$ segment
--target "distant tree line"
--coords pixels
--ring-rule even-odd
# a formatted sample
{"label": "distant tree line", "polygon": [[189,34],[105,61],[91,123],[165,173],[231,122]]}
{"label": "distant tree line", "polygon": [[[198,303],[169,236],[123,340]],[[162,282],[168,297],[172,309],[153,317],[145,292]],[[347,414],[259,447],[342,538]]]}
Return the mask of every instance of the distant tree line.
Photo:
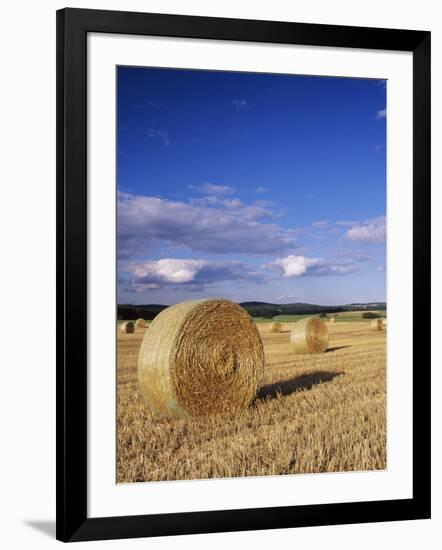
{"label": "distant tree line", "polygon": [[[282,304],[275,304],[260,302],[245,302],[239,304],[253,317],[261,317],[270,319],[278,315],[319,315],[324,316],[349,310],[356,311],[363,311],[368,308],[366,304],[354,304],[343,306],[324,306],[304,303]],[[158,304],[144,305],[118,304],[118,320],[131,320],[141,318],[147,320],[151,320],[168,306]],[[369,304],[371,310],[386,309],[386,305],[382,302],[377,305]],[[380,315],[370,312],[363,312],[362,318],[373,318],[380,317]]]}
{"label": "distant tree line", "polygon": [[134,305],[118,304],[118,310],[117,314],[118,316],[118,320],[132,320],[140,318],[147,320],[153,320],[161,311],[168,306],[162,305]]}
{"label": "distant tree line", "polygon": [[382,315],[372,312],[363,312],[362,314],[362,318],[367,319],[374,319],[382,317],[380,316]]}
{"label": "distant tree line", "polygon": [[252,302],[248,302],[239,304],[253,317],[273,318],[278,315],[303,315],[324,313],[324,314],[344,311],[343,306],[322,306],[302,303],[296,304],[267,304]]}

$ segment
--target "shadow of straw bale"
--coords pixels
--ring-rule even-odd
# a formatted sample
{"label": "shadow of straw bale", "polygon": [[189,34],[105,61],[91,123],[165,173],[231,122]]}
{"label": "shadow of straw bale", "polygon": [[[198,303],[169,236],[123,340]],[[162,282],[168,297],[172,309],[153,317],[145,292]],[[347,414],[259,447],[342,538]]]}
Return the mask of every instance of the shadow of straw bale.
{"label": "shadow of straw bale", "polygon": [[286,396],[301,390],[309,390],[315,386],[322,383],[332,381],[335,377],[345,374],[342,372],[334,372],[321,371],[304,375],[286,380],[263,386],[258,390],[256,400],[273,399],[279,396]]}
{"label": "shadow of straw bale", "polygon": [[326,353],[334,352],[336,351],[350,347],[350,345],[344,345],[342,346],[337,346],[329,348],[326,351]]}

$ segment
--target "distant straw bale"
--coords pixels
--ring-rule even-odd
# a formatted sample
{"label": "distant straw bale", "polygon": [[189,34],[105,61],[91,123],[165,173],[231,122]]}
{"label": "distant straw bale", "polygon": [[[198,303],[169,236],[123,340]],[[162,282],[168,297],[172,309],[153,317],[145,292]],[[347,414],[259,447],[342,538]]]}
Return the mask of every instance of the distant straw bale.
{"label": "distant straw bale", "polygon": [[336,323],[336,319],[337,318],[333,317],[329,319],[329,322],[332,323]]}
{"label": "distant straw bale", "polygon": [[384,330],[388,329],[387,328],[387,320],[388,319],[384,318],[382,320],[382,325]]}
{"label": "distant straw bale", "polygon": [[373,319],[370,324],[372,330],[379,331],[381,331],[385,329],[384,327],[383,320],[384,319],[378,318],[377,319]]}
{"label": "distant straw bale", "polygon": [[135,324],[135,328],[145,328],[146,325],[144,319],[142,318],[140,318],[136,320]]}
{"label": "distant straw bale", "polygon": [[138,377],[140,388],[146,403],[152,410],[163,415],[179,417],[194,417],[229,411],[234,411],[247,407],[254,398],[263,376],[264,366],[264,350],[257,327],[246,311],[235,303],[221,299],[186,301],[167,308],[155,317],[144,337],[138,357]]}
{"label": "distant straw bale", "polygon": [[270,331],[274,333],[278,333],[282,332],[283,325],[279,322],[272,322],[270,326]]}
{"label": "distant straw bale", "polygon": [[134,333],[135,329],[135,327],[134,323],[130,321],[125,321],[127,322],[122,323],[120,327],[120,332],[125,334],[129,334]]}
{"label": "distant straw bale", "polygon": [[329,340],[329,333],[326,324],[318,317],[307,317],[295,323],[292,331],[290,337],[292,348],[296,354],[305,354],[322,353],[326,351]]}

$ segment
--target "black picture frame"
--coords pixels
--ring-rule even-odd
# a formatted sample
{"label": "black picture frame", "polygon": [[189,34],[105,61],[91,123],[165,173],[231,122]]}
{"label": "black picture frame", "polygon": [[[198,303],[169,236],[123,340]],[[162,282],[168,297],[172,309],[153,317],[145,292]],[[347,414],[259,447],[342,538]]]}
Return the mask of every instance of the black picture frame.
{"label": "black picture frame", "polygon": [[[383,29],[266,21],[76,9],[64,9],[57,12],[57,429],[57,540],[77,541],[309,526],[418,519],[430,518],[430,33],[422,31]],[[87,518],[87,163],[87,36],[89,32],[193,38],[401,51],[413,53],[413,308],[419,312],[419,322],[413,325],[413,495],[411,499],[196,512],[113,517]]]}

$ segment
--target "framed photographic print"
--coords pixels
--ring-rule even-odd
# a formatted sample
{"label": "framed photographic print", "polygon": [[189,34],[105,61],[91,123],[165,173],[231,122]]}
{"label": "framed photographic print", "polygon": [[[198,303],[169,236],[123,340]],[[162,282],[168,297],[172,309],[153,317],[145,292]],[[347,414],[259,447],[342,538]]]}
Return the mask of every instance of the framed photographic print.
{"label": "framed photographic print", "polygon": [[72,541],[430,518],[430,37],[429,32],[123,12],[68,9],[57,12],[57,539]]}

